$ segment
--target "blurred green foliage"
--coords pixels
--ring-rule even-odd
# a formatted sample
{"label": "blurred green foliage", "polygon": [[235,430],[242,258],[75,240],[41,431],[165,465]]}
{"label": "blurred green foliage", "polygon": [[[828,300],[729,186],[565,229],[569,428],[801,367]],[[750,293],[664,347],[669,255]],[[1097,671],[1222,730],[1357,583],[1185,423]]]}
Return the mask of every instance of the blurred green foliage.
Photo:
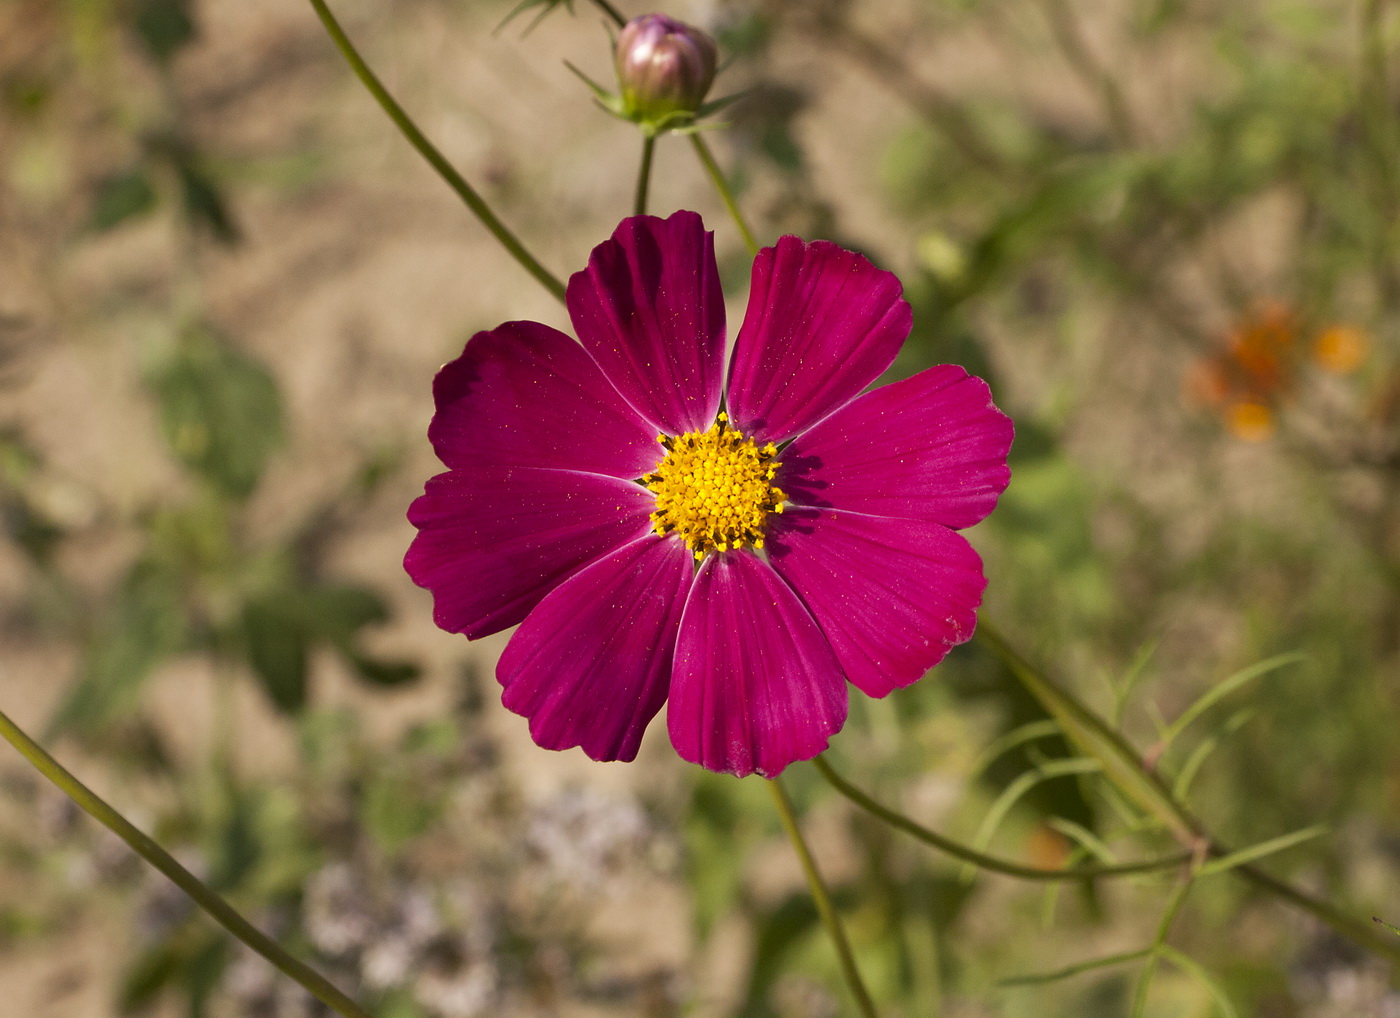
{"label": "blurred green foliage", "polygon": [[[1221,837],[1242,848],[1326,822],[1334,833],[1262,861],[1357,913],[1395,915],[1400,759],[1394,738],[1400,626],[1400,13],[1382,2],[966,0],[887,6],[735,0],[717,5],[715,30],[731,60],[721,90],[753,89],[731,112],[732,179],[763,231],[833,237],[904,271],[916,328],[891,375],[951,361],[987,378],[1018,424],[1011,488],[975,538],[988,566],[990,606],[1024,647],[1102,712]],[[169,497],[121,516],[129,552],[113,584],[95,593],[67,577],[62,555],[84,534],[55,507],[53,470],[18,418],[0,421],[0,524],[29,571],[25,606],[9,614],[76,647],[77,671],[51,726],[161,785],[158,834],[192,854],[214,885],[394,1018],[438,1018],[423,986],[406,977],[370,985],[371,934],[352,951],[317,933],[318,887],[343,865],[371,895],[354,903],[384,943],[407,944],[396,906],[428,886],[437,912],[451,914],[448,873],[496,888],[460,911],[492,928],[460,940],[457,918],[409,952],[426,973],[440,962],[459,977],[486,956],[522,1014],[553,1014],[564,998],[627,1014],[729,1013],[754,1018],[842,1014],[843,992],[811,900],[761,867],[780,837],[763,787],[699,772],[663,782],[652,811],[677,834],[679,859],[663,877],[684,889],[697,972],[713,950],[742,956],[729,998],[607,975],[615,945],[595,944],[536,855],[526,808],[484,733],[479,688],[449,717],[378,744],[347,715],[317,709],[316,662],[332,659],[374,690],[411,682],[420,667],[364,649],[391,613],[384,590],[337,575],[328,550],[395,465],[369,457],[341,491],[269,529],[252,522],[277,459],[297,444],[274,370],[185,296],[161,306],[144,373],[158,430],[180,479]],[[789,777],[873,991],[888,1015],[1128,1015],[1142,959],[1091,964],[1150,944],[1175,874],[1042,887],[977,876],[848,807],[800,766]],[[1087,768],[1002,664],[974,645],[956,650],[930,679],[876,703],[859,697],[831,759],[863,789],[966,843],[1036,866],[1151,857],[1174,847],[1162,828]],[[139,66],[122,85],[143,100],[103,114],[127,133],[100,165],[81,166],[67,220],[75,246],[168,216],[185,244],[237,244],[242,204],[223,155],[186,120],[179,67],[200,37],[199,7],[186,0],[65,1],[44,58],[0,71],[6,121],[18,134],[62,112],[63,89],[117,49]],[[1320,1018],[1395,1008],[1392,973],[1221,875],[1193,888],[1149,997],[1148,1016],[1238,1014]],[[181,655],[210,664],[220,684],[254,681],[299,743],[289,779],[242,777],[214,747],[208,765],[180,773],[142,702],[151,675]],[[176,908],[136,940],[116,1007],[136,1015],[174,999],[190,1015],[297,1013],[263,986],[236,997],[238,952],[198,917]],[[821,131],[832,81],[879,90],[882,139],[864,180],[822,179]],[[1240,338],[1263,301],[1285,307],[1292,324],[1266,386],[1241,355]],[[23,830],[0,837],[7,863],[53,876],[73,833],[42,844]],[[1250,679],[1173,738],[1172,722],[1254,664],[1294,650],[1306,660]],[[0,944],[52,936],[60,920],[31,903],[0,909]],[[512,12],[559,16],[582,47],[602,45],[588,4],[527,0]],[[1329,372],[1314,343],[1332,325],[1365,335],[1364,357],[1349,373]],[[1229,413],[1241,391],[1263,407],[1272,432],[1249,445]],[[882,234],[850,220],[849,189],[879,203],[894,229]],[[1214,402],[1189,392],[1199,368],[1223,371],[1226,394]],[[746,257],[722,261],[731,292],[748,277]],[[299,180],[324,166],[315,152],[288,160]],[[994,74],[959,60],[989,44]],[[39,157],[14,179],[57,179]],[[1010,807],[994,828],[982,823],[998,801]]]}

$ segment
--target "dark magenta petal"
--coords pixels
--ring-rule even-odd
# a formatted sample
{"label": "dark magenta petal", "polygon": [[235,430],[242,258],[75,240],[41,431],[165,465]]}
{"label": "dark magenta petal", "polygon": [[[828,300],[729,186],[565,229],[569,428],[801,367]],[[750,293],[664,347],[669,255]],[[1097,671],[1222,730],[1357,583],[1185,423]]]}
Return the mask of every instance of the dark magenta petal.
{"label": "dark magenta petal", "polygon": [[408,519],[419,530],[405,557],[405,568],[415,583],[433,592],[435,623],[442,629],[477,638],[517,624],[558,584],[595,559],[648,533],[655,496],[631,482],[595,474],[550,469],[524,468],[466,468],[435,476],[409,510]]}
{"label": "dark magenta petal", "polygon": [[823,751],[846,718],[848,702],[844,676],[826,638],[791,588],[766,563],[749,551],[710,555],[699,570],[685,610],[678,639],[668,712],[670,738],[679,755],[708,769],[743,776],[754,772],[772,778],[794,761],[808,759]]}
{"label": "dark magenta petal", "polygon": [[593,249],[587,269],[572,275],[567,288],[567,308],[580,340],[622,396],[654,426],[675,435],[708,427],[718,411],[722,387],[725,317],[723,297],[713,251],[713,234],[705,231],[699,215],[682,210],[665,220],[643,215],[622,220],[611,238]]}
{"label": "dark magenta petal", "polygon": [[640,477],[654,468],[664,451],[656,441],[656,432],[622,400],[584,349],[569,337],[543,324],[515,321],[472,337],[460,357],[441,368],[433,384],[436,410],[428,435],[439,458],[449,467],[522,465],[588,471],[628,478]]}
{"label": "dark magenta petal", "polygon": [[1012,422],[994,406],[986,383],[955,365],[939,365],[863,395],[798,438],[781,455],[783,467],[776,482],[793,502],[870,514],[922,520],[956,528],[971,526],[987,516],[1010,479],[1006,458],[1015,432]]}
{"label": "dark magenta petal", "polygon": [[945,656],[951,647],[970,638],[986,583],[980,557],[963,537],[938,524],[821,509],[793,508],[770,523],[767,545],[773,567],[803,599],[828,639],[848,679],[864,692],[878,698],[917,680]]}
{"label": "dark magenta petal", "polygon": [[753,263],[751,291],[747,311],[733,354],[728,387],[728,411],[739,428],[762,442],[784,440],[798,434],[856,396],[890,366],[912,326],[912,314],[897,277],[874,266],[866,258],[826,241],[805,242],[786,235],[774,247],[761,250]]}
{"label": "dark magenta petal", "polygon": [[530,734],[541,748],[562,749],[579,746],[594,760],[632,760],[647,725],[666,699],[677,632],[694,571],[690,553],[679,540],[650,536],[618,549],[576,574],[545,598],[514,634],[499,661],[496,674],[504,688],[503,703],[509,709],[530,719]]}

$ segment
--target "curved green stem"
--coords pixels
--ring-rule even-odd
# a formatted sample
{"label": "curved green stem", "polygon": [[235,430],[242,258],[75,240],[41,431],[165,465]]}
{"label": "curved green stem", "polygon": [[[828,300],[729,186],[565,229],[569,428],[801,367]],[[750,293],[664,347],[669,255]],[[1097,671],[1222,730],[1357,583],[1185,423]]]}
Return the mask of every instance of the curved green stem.
{"label": "curved green stem", "polygon": [[328,7],[324,0],[309,0],[333,41],[356,75],[409,142],[425,159],[523,268],[562,303],[565,293],[564,284],[541,264],[500,220],[476,191],[425,136],[364,61]]}
{"label": "curved green stem", "polygon": [[781,822],[793,845],[803,869],[819,915],[836,950],[844,978],[861,1014],[866,1018],[878,1018],[878,1014],[860,975],[841,921],[797,823],[791,800],[777,778],[768,781]]}
{"label": "curved green stem", "polygon": [[757,255],[759,246],[724,176],[704,139],[697,133],[691,135],[692,144],[712,184],[720,196],[741,235],[750,255]]}
{"label": "curved green stem", "polygon": [[132,850],[165,875],[226,930],[270,962],[343,1018],[372,1018],[368,1013],[316,971],[291,955],[273,940],[254,927],[223,898],[195,877],[153,841],[65,769],[4,714],[0,711],[0,734],[40,772],[84,810],[122,839]]}
{"label": "curved green stem", "polygon": [[644,136],[642,154],[637,183],[634,205],[634,215],[646,215],[649,184],[656,137],[648,134]]}
{"label": "curved green stem", "polygon": [[[1214,859],[1228,856],[1232,850],[1212,837],[1119,733],[1108,727],[1093,711],[1030,664],[985,616],[980,616],[975,636],[1005,663],[1014,676],[1059,723],[1069,739],[1083,752],[1101,760],[1104,772],[1118,788],[1164,822],[1186,844],[1205,847],[1205,854]],[[1308,894],[1248,863],[1229,870],[1254,886],[1313,915],[1329,927],[1363,947],[1395,961],[1400,961],[1400,940],[1380,936],[1372,924],[1362,922],[1331,904]]]}
{"label": "curved green stem", "polygon": [[812,761],[819,772],[835,790],[856,805],[894,827],[939,850],[986,870],[1032,881],[1057,881],[1119,876],[1166,870],[1182,865],[1192,857],[1188,850],[1159,858],[1130,863],[1085,866],[1063,869],[1044,869],[1026,866],[985,854],[941,835],[878,802],[837,774],[824,757],[819,755]]}

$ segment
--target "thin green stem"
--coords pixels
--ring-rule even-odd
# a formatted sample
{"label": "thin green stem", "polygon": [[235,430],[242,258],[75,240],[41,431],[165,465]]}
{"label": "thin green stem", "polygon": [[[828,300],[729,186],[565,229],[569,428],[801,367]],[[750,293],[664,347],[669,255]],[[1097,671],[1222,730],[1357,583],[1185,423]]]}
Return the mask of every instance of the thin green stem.
{"label": "thin green stem", "polygon": [[1008,978],[999,980],[997,984],[1002,987],[1009,987],[1044,984],[1063,980],[1083,973],[1126,963],[1146,957],[1153,951],[1153,947],[1148,947],[1085,961],[1052,971]]}
{"label": "thin green stem", "polygon": [[842,923],[798,825],[791,800],[779,780],[774,778],[769,783],[781,822],[793,845],[803,869],[819,915],[836,950],[844,978],[861,1014],[866,1018],[878,1018],[878,1014],[859,973]]}
{"label": "thin green stem", "polygon": [[712,184],[720,196],[741,235],[750,255],[757,255],[759,246],[722,172],[704,139],[697,133],[691,135],[692,144]]}
{"label": "thin green stem", "polygon": [[500,220],[477,192],[426,137],[362,59],[324,0],[309,0],[333,41],[356,75],[409,142],[444,180],[519,264],[562,303],[565,293],[564,284],[541,264]]}
{"label": "thin green stem", "polygon": [[[1211,837],[1154,772],[1148,769],[1127,741],[1074,696],[1028,663],[985,616],[980,616],[976,637],[1007,665],[1011,672],[1048,712],[1060,722],[1068,737],[1080,750],[1101,760],[1104,772],[1120,790],[1146,807],[1188,844],[1205,847],[1205,853],[1213,859],[1228,856],[1232,850]],[[1315,898],[1250,864],[1235,866],[1231,871],[1254,886],[1306,912],[1363,947],[1395,961],[1400,961],[1400,940],[1380,936],[1373,926],[1349,915],[1327,901]]]}
{"label": "thin green stem", "polygon": [[839,793],[856,805],[894,827],[939,850],[986,870],[1032,881],[1059,881],[1131,875],[1170,869],[1181,865],[1191,858],[1191,852],[1184,851],[1160,858],[1131,863],[1085,866],[1063,869],[1044,869],[1027,866],[985,854],[941,835],[880,803],[836,773],[823,756],[818,756],[812,761],[826,781]]}
{"label": "thin green stem", "polygon": [[1159,924],[1145,963],[1138,976],[1130,1018],[1142,1018],[1146,1007],[1148,992],[1157,967],[1159,958],[1166,944],[1166,939],[1174,922],[1182,907],[1194,880],[1194,874],[1187,874],[1179,883]]}
{"label": "thin green stem", "polygon": [[223,898],[196,878],[153,841],[65,769],[6,715],[0,711],[0,734],[40,772],[84,810],[122,839],[134,851],[172,881],[217,922],[343,1018],[372,1018],[369,1014],[321,975],[290,954],[273,940],[255,928]]}
{"label": "thin green stem", "polygon": [[607,0],[593,0],[594,4],[608,16],[613,21],[616,26],[621,27],[626,24],[626,18]]}
{"label": "thin green stem", "polygon": [[637,182],[634,206],[634,215],[645,215],[647,211],[647,204],[649,184],[656,138],[649,134],[644,136],[642,153]]}

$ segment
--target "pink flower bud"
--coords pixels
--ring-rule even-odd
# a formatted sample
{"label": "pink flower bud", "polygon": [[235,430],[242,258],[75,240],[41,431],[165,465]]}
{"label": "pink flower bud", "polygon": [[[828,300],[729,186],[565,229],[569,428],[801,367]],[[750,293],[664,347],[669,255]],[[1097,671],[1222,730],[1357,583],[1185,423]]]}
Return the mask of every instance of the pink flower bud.
{"label": "pink flower bud", "polygon": [[713,39],[699,29],[661,14],[648,14],[633,19],[622,29],[617,42],[615,61],[624,107],[630,119],[660,125],[678,114],[694,114],[699,110],[716,74],[717,49]]}

